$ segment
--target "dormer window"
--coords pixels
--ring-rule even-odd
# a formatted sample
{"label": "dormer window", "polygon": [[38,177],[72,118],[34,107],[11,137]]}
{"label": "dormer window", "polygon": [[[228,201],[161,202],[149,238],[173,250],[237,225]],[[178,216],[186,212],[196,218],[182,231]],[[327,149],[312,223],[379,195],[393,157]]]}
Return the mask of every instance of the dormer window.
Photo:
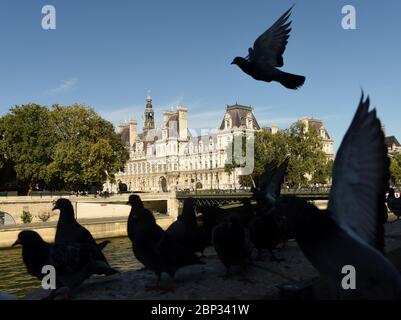
{"label": "dormer window", "polygon": [[231,116],[228,114],[226,114],[225,119],[225,129],[230,129],[232,127],[232,123]]}
{"label": "dormer window", "polygon": [[252,129],[253,127],[253,119],[251,115],[249,113],[246,120],[246,126],[248,129]]}

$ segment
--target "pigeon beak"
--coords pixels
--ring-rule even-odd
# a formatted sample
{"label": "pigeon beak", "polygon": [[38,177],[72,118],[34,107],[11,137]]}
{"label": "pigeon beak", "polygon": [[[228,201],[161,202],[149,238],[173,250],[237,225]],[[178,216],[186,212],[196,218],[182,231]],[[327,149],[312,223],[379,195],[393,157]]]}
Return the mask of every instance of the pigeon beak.
{"label": "pigeon beak", "polygon": [[18,245],[21,245],[21,243],[19,239],[18,239],[13,243],[12,247],[14,247]]}
{"label": "pigeon beak", "polygon": [[231,61],[231,65],[234,64],[234,60],[232,63]]}
{"label": "pigeon beak", "polygon": [[58,209],[59,209],[57,205],[55,203],[52,209],[52,211],[54,211]]}

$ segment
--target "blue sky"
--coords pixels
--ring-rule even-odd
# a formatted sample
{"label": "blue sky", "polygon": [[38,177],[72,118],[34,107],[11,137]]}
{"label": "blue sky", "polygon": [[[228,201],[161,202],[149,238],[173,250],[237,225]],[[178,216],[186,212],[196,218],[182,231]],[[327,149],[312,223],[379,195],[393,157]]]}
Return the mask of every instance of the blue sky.
{"label": "blue sky", "polygon": [[[353,0],[344,1],[296,0],[230,1],[195,0],[143,1],[49,0],[45,1],[1,0],[0,5],[0,115],[6,113],[12,105],[34,102],[46,105],[80,103],[89,105],[115,124],[134,117],[141,122],[147,92],[150,88],[159,122],[163,111],[180,104],[189,107],[189,126],[198,128],[217,127],[222,119],[225,105],[237,102],[254,106],[257,119],[265,126],[275,123],[284,128],[300,117],[309,116],[322,119],[338,147],[359,101],[361,88],[371,95],[372,103],[385,125],[388,135],[396,135],[401,141],[401,40],[401,1]],[[306,84],[298,91],[288,90],[275,83],[269,84],[253,80],[230,63],[235,56],[245,56],[256,38],[295,2],[292,16],[293,28],[284,57],[285,66],[282,70],[307,76]],[[57,30],[47,32],[41,28],[41,8],[47,4],[54,5],[57,11]],[[345,30],[341,28],[342,6],[350,4],[356,8],[357,30]]]}

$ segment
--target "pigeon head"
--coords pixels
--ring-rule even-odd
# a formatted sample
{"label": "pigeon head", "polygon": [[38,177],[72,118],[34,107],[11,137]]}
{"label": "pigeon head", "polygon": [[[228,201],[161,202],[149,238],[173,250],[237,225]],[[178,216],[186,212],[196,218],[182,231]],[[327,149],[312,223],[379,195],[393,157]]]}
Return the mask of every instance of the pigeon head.
{"label": "pigeon head", "polygon": [[134,208],[142,208],[144,207],[143,203],[141,199],[138,195],[130,195],[128,200],[127,204],[132,206]]}
{"label": "pigeon head", "polygon": [[247,60],[241,57],[235,57],[231,63],[232,64],[234,64],[240,66],[248,62],[247,61]]}
{"label": "pigeon head", "polygon": [[61,211],[68,211],[73,212],[73,207],[71,202],[69,201],[71,200],[61,198],[56,201],[52,209],[52,211],[57,210],[57,209]]}
{"label": "pigeon head", "polygon": [[389,188],[389,192],[388,190],[389,194],[394,195],[395,193],[395,192],[394,188]]}
{"label": "pigeon head", "polygon": [[32,246],[39,245],[43,243],[44,242],[42,238],[37,232],[30,230],[25,230],[20,232],[17,239],[12,246],[13,247],[19,245],[26,246],[24,245]]}
{"label": "pigeon head", "polygon": [[60,210],[60,219],[64,221],[69,220],[73,220],[75,221],[74,209],[73,208],[71,201],[67,199],[58,199],[55,203],[53,207],[52,211],[57,210],[57,209]]}

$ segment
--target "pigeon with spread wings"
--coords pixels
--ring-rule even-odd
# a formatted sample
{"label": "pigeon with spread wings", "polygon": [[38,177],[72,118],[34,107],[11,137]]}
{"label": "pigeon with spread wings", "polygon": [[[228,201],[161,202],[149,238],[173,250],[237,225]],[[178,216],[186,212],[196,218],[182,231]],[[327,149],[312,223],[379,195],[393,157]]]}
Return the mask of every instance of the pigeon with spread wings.
{"label": "pigeon with spread wings", "polygon": [[[333,181],[329,199],[328,209],[323,211],[302,199],[294,197],[282,198],[273,210],[278,210],[289,218],[295,232],[295,237],[301,249],[312,264],[319,272],[327,286],[330,298],[353,299],[399,299],[401,295],[401,277],[398,271],[389,261],[383,253],[384,236],[382,218],[382,207],[384,196],[388,187],[389,175],[389,160],[384,136],[380,122],[376,115],[376,110],[369,111],[369,97],[365,101],[362,94],[361,101],[350,126],[342,142],[336,157],[333,170]],[[352,266],[355,271],[356,290],[343,290],[343,283],[344,275],[343,266]]]}
{"label": "pigeon with spread wings", "polygon": [[287,11],[266,31],[255,40],[253,47],[248,49],[249,54],[246,58],[240,57],[235,57],[231,64],[237,65],[244,72],[257,80],[268,82],[274,81],[278,82],[285,87],[291,89],[298,89],[305,83],[305,77],[284,72],[278,69],[284,65],[283,56],[289,37],[291,21],[287,22],[291,14],[292,7]]}

